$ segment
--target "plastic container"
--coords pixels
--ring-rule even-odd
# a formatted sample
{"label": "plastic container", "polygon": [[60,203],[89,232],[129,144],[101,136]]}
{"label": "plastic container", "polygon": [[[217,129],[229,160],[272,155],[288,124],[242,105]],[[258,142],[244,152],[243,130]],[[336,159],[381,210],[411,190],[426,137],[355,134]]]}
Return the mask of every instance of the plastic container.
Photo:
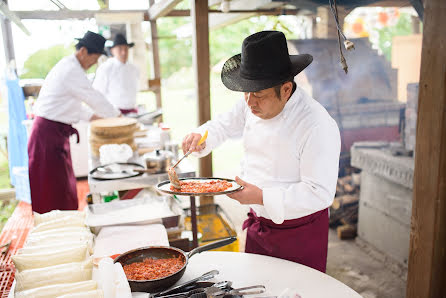
{"label": "plastic container", "polygon": [[31,203],[30,183],[29,182],[28,167],[14,167],[13,170],[13,174],[15,178],[15,183],[16,199],[29,203]]}

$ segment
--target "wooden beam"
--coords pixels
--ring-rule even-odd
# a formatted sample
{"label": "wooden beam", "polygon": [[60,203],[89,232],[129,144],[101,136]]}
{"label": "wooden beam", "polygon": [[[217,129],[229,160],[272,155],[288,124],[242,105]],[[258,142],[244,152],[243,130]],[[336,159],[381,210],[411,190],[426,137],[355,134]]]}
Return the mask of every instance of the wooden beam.
{"label": "wooden beam", "polygon": [[[154,20],[150,20],[151,35],[152,53],[152,65],[153,71],[152,71],[154,79],[159,79],[160,83],[161,81],[161,76],[160,59],[159,54],[158,37],[158,33],[156,19]],[[161,87],[160,85],[158,89],[157,87],[154,91],[156,99],[156,104],[157,108],[161,108],[162,106]],[[149,10],[154,4],[154,0],[149,0]]]}
{"label": "wooden beam", "polygon": [[446,6],[443,0],[425,0],[425,9],[419,91],[416,144],[414,181],[410,246],[406,297],[411,298],[420,297],[427,298],[446,297],[446,145],[446,35],[443,30],[446,26]]}
{"label": "wooden beam", "polygon": [[[121,13],[144,13],[144,21],[150,21],[148,12],[145,10],[113,10],[106,9],[102,10],[93,11],[85,10],[80,11],[76,10],[42,11],[43,10],[27,11],[12,11],[21,19],[34,19],[55,20],[78,19],[89,19],[94,18],[96,14],[101,13],[101,14],[114,13],[112,14]],[[246,14],[273,15],[295,15],[300,11],[297,9],[260,9],[256,10],[232,10],[226,15],[239,14],[241,13]],[[164,16],[167,17],[190,17],[190,10],[173,10]],[[208,13],[217,14],[225,14],[219,10],[208,10]]]}
{"label": "wooden beam", "polygon": [[416,11],[420,20],[423,21],[424,9],[422,0],[409,0],[411,4]]}
{"label": "wooden beam", "polygon": [[[193,65],[195,72],[195,86],[197,98],[198,114],[198,119],[199,125],[203,124],[211,118],[210,99],[210,65],[209,42],[209,32],[208,5],[207,1],[199,0],[191,0],[191,15],[193,30],[192,42],[193,46]],[[212,177],[212,153],[207,156],[199,159],[199,175],[202,177]],[[212,203],[213,199],[200,199],[200,204]]]}
{"label": "wooden beam", "polygon": [[147,21],[149,20],[147,10],[114,10],[105,9],[101,10],[63,10],[47,11],[43,10],[25,11],[12,11],[21,19],[34,19],[55,20],[78,19],[90,19],[95,17],[95,14],[102,13],[104,14],[111,13],[115,14],[120,13],[144,13],[144,20]]}
{"label": "wooden beam", "polygon": [[148,11],[149,19],[152,20],[162,17],[166,15],[172,10],[174,9],[176,5],[182,1],[183,0],[162,0],[150,6]]}
{"label": "wooden beam", "polygon": [[[367,7],[406,7],[411,6],[409,2],[406,0],[382,0],[380,1],[376,1],[365,6]],[[413,0],[408,0],[411,1]]]}

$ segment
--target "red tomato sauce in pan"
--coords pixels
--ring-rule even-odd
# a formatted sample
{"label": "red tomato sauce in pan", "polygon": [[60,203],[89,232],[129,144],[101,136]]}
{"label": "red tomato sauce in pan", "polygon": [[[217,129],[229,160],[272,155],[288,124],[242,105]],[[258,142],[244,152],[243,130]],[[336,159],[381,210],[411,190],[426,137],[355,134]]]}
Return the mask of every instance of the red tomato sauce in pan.
{"label": "red tomato sauce in pan", "polygon": [[202,182],[200,181],[180,181],[181,189],[176,189],[171,184],[170,188],[172,191],[192,193],[206,193],[219,192],[224,191],[229,188],[232,187],[232,183],[224,180],[213,180],[211,181]]}
{"label": "red tomato sauce in pan", "polygon": [[175,273],[179,271],[183,266],[185,261],[183,257],[179,255],[179,257],[170,258],[166,259],[158,259],[146,258],[141,262],[137,262],[123,266],[124,271],[128,279],[135,280],[152,280],[161,278],[166,277]]}

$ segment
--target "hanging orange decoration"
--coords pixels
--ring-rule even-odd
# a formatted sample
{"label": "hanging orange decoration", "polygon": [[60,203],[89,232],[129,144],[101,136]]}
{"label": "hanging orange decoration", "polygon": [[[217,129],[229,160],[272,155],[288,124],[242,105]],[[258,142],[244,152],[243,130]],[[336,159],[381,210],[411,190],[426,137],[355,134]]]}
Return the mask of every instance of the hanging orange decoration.
{"label": "hanging orange decoration", "polygon": [[354,33],[358,35],[364,31],[364,27],[362,23],[358,22],[356,22],[352,24],[352,30]]}
{"label": "hanging orange decoration", "polygon": [[380,12],[378,15],[378,21],[382,26],[386,26],[388,22],[389,18],[388,14],[385,12]]}

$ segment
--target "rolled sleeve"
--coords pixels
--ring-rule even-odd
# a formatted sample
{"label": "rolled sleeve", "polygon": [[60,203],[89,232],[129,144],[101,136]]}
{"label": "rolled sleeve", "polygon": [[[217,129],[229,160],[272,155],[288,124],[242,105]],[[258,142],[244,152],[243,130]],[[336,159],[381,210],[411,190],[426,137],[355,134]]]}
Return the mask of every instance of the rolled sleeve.
{"label": "rolled sleeve", "polygon": [[115,107],[106,99],[102,93],[97,90],[93,88],[92,84],[84,74],[75,73],[70,77],[73,79],[66,83],[67,87],[73,96],[84,102],[99,116],[105,118],[112,117],[116,117],[121,114],[119,110]]}
{"label": "rolled sleeve", "polygon": [[90,121],[94,113],[90,108],[83,104],[82,104],[80,113],[79,118],[80,120],[85,121]]}

